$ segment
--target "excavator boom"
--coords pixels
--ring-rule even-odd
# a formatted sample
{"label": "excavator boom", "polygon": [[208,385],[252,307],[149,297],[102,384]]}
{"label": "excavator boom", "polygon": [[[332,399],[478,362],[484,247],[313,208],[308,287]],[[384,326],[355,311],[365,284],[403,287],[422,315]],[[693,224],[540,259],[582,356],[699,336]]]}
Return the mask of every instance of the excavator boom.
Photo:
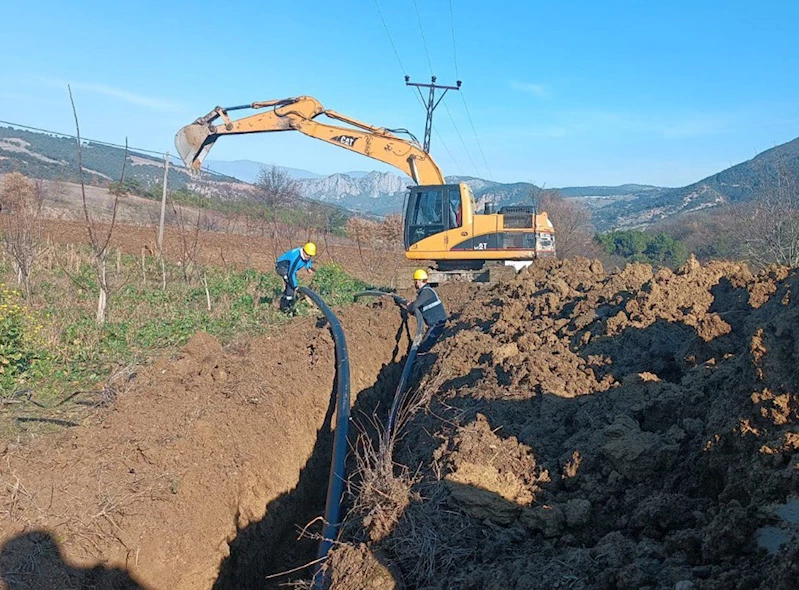
{"label": "excavator boom", "polygon": [[[438,166],[414,139],[407,139],[397,136],[394,131],[364,123],[331,110],[326,110],[314,97],[302,96],[226,108],[217,107],[205,116],[182,128],[176,134],[175,145],[186,166],[196,171],[201,168],[202,162],[217,139],[224,135],[286,131],[295,130],[309,136],[370,157],[391,165],[403,171],[418,184],[444,184],[444,177]],[[237,120],[231,120],[228,114],[232,110],[247,109],[258,110],[269,109]],[[315,120],[321,115],[346,124],[346,127]]]}

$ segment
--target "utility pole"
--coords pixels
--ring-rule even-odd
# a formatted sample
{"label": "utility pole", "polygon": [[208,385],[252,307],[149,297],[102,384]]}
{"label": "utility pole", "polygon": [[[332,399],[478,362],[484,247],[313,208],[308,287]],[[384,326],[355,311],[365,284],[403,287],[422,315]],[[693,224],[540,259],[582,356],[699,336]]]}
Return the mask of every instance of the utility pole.
{"label": "utility pole", "polygon": [[169,165],[169,152],[165,152],[164,163],[165,170],[164,174],[162,200],[161,206],[157,248],[158,248],[159,259],[163,259],[163,239],[165,216],[165,212],[167,192],[167,188]]}
{"label": "utility pole", "polygon": [[[455,86],[436,85],[436,76],[431,76],[431,83],[414,83],[410,82],[410,76],[405,75],[405,81],[407,86],[412,86],[416,87],[424,103],[424,98],[421,88],[429,88],[429,94],[426,103],[426,119],[424,141],[423,147],[424,151],[429,153],[432,125],[433,112],[445,95],[448,90],[459,90],[462,82],[458,79]],[[435,89],[440,89],[444,91],[439,97],[437,101],[435,99]]]}

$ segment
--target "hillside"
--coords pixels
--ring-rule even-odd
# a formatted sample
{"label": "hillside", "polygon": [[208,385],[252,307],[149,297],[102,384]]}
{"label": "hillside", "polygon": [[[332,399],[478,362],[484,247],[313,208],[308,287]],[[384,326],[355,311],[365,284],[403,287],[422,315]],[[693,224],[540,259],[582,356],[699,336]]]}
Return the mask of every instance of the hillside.
{"label": "hillside", "polygon": [[[776,182],[780,172],[799,178],[799,138],[761,153],[754,158],[684,187],[670,188],[636,184],[601,186],[568,187],[557,189],[564,197],[578,200],[591,211],[594,225],[599,230],[646,227],[668,218],[725,204],[748,201]],[[304,198],[363,214],[380,216],[401,211],[407,187],[413,183],[408,177],[390,172],[349,172],[323,176],[306,170],[278,167],[295,180]],[[0,127],[0,173],[18,170],[34,178],[77,181],[77,157],[73,138]],[[220,174],[210,173],[203,181],[203,188],[222,199],[240,199],[265,163],[247,160],[232,161],[210,160],[209,167]],[[447,182],[466,182],[472,188],[480,208],[488,201],[500,206],[531,202],[543,189],[529,182],[501,183],[469,176],[447,176]],[[88,141],[83,152],[84,168],[90,184],[102,185],[118,180],[122,170],[122,149]],[[160,183],[163,175],[162,161],[157,157],[129,151],[125,178],[138,180],[146,189]],[[198,186],[180,166],[170,167],[169,185],[174,188]]]}
{"label": "hillside", "polygon": [[[68,137],[39,133],[7,127],[0,127],[0,173],[18,171],[28,176],[49,180],[78,181],[78,160],[75,140]],[[122,172],[124,149],[100,143],[86,141],[83,146],[82,161],[87,183],[101,185],[120,180]],[[138,180],[145,188],[163,182],[163,159],[129,149],[125,169],[125,178]],[[175,189],[192,184],[192,179],[185,170],[177,166],[170,166],[168,184]],[[211,173],[208,177],[209,182],[229,182],[231,178]]]}
{"label": "hillside", "polygon": [[724,204],[750,201],[778,183],[780,174],[799,180],[799,138],[762,152],[750,160],[736,165],[688,186],[657,192],[629,202],[617,203],[601,212],[597,226],[633,227],[646,226],[668,217],[718,206]]}
{"label": "hillside", "polygon": [[297,179],[301,193],[304,197],[340,206],[353,211],[376,215],[383,215],[400,212],[402,208],[404,195],[408,186],[413,184],[410,178],[393,173],[373,171],[357,178],[346,174],[338,174],[317,178]]}
{"label": "hillside", "polygon": [[[400,212],[407,187],[412,184],[410,178],[389,172],[369,172],[356,177],[351,174],[336,174],[325,177],[298,179],[302,194],[308,198],[336,204],[354,211],[378,215]],[[480,209],[488,201],[499,207],[529,202],[544,189],[528,182],[500,183],[470,176],[447,176],[446,181],[450,183],[464,182],[470,186]],[[627,201],[659,195],[668,188],[641,185],[624,185],[616,187],[570,187],[566,189],[554,189],[565,193],[565,197],[578,199],[590,209],[594,211],[619,201]]]}
{"label": "hillside", "polygon": [[[71,218],[78,189],[74,184],[80,182],[78,167],[78,155],[74,138],[7,127],[0,127],[0,175],[17,171],[31,177],[61,183],[59,190],[52,190],[56,202],[52,203],[51,215],[62,214]],[[125,160],[124,177],[131,193],[143,195],[150,189],[161,186],[164,174],[163,159],[129,149],[125,159],[124,149],[104,143],[83,141],[82,158],[85,185],[92,189],[92,199],[108,204],[114,199],[107,190],[110,184],[120,180]],[[201,192],[217,203],[249,200],[254,187],[233,177],[215,172],[206,172],[199,178],[193,178],[176,159],[172,158],[169,169],[168,184],[170,190],[188,189]],[[309,206],[324,210],[337,218],[345,218],[352,214],[335,203],[319,204],[318,200],[303,200],[305,207]],[[131,211],[129,217],[136,220],[147,211],[143,198],[128,202],[128,208],[142,207],[141,212]],[[294,174],[314,174],[306,171],[285,169]],[[261,163],[249,162],[260,167]]]}

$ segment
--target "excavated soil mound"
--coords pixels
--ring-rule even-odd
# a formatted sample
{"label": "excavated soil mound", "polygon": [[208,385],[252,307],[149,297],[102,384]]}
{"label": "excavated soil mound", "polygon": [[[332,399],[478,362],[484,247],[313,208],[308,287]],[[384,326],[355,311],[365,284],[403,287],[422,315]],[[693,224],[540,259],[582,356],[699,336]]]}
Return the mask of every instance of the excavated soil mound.
{"label": "excavated soil mound", "polygon": [[[325,496],[330,441],[320,444],[321,433],[330,431],[335,373],[334,346],[326,324],[315,318],[301,318],[269,336],[243,340],[224,347],[209,335],[197,334],[176,359],[163,359],[140,371],[125,394],[85,426],[26,445],[7,444],[1,453],[0,588],[146,588],[182,589],[242,587],[241,577],[254,587],[263,587],[264,565],[281,537],[308,520],[299,521],[309,494]],[[338,313],[348,339],[354,397],[399,363],[409,344],[396,306],[378,303],[344,309]],[[300,490],[301,471],[305,477],[304,490]],[[235,543],[238,535],[247,541]]]}
{"label": "excavated soil mound", "polygon": [[796,588],[799,577],[799,367],[799,273],[776,268],[755,276],[739,264],[690,262],[675,272],[636,264],[606,276],[599,261],[579,260],[546,262],[524,270],[512,281],[481,291],[453,317],[449,331],[422,363],[428,373],[419,381],[417,410],[396,447],[395,460],[410,469],[397,479],[408,482],[404,508],[388,534],[369,535],[374,509],[355,496],[349,536],[355,544],[330,562],[333,577],[338,570],[364,576],[350,587],[371,587],[367,572],[380,582],[375,587],[507,589],[556,588],[697,588]]}

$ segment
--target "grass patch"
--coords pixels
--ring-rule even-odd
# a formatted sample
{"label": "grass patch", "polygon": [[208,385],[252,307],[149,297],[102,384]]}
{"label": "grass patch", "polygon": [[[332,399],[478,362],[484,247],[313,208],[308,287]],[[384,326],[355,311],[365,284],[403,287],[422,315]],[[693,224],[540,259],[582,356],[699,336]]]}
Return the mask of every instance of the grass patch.
{"label": "grass patch", "polygon": [[[198,331],[207,332],[225,343],[239,334],[257,335],[290,319],[278,310],[276,302],[282,291],[282,282],[271,269],[267,272],[206,267],[190,281],[185,281],[179,265],[166,264],[163,271],[156,258],[119,256],[119,264],[109,262],[108,271],[112,287],[105,325],[97,326],[95,318],[98,291],[88,249],[71,256],[69,262],[47,268],[37,268],[33,277],[31,301],[24,302],[19,293],[9,288],[0,291],[0,393],[4,403],[29,397],[41,407],[50,408],[76,391],[96,391],[106,387],[110,377],[125,367],[135,366],[156,357],[176,352]],[[319,267],[311,284],[332,306],[350,304],[353,293],[366,287],[365,283],[354,279],[338,265],[330,264]],[[9,284],[14,278],[7,266],[2,269]],[[302,304],[300,314],[314,313],[310,306]],[[36,409],[27,404],[26,410]]]}

